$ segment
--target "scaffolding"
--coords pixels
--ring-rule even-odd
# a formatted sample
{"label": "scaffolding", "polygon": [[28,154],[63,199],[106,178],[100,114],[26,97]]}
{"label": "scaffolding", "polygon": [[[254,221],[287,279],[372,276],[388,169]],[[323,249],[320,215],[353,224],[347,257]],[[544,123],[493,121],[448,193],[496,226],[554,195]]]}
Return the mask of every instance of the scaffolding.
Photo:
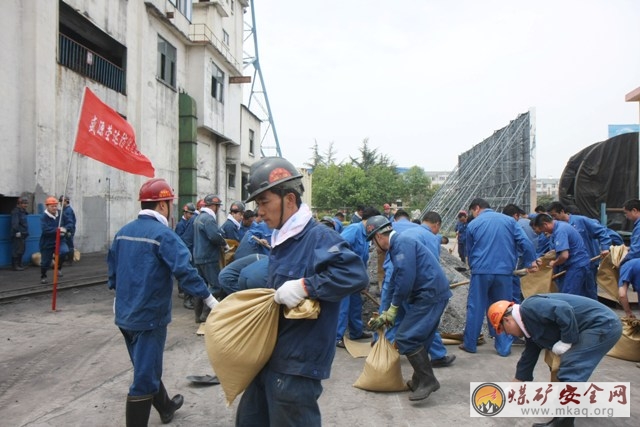
{"label": "scaffolding", "polygon": [[531,111],[521,114],[507,126],[497,131],[491,136],[459,156],[457,165],[422,212],[435,211],[442,216],[442,232],[453,232],[459,211],[467,209],[473,199],[479,197],[487,200],[491,208],[499,212],[506,204],[514,203],[529,213],[536,201],[535,182],[535,111]]}
{"label": "scaffolding", "polygon": [[[243,46],[245,49],[243,53],[243,70],[249,69],[253,69],[253,73],[250,92],[246,104],[248,109],[258,117],[262,121],[260,140],[260,148],[262,157],[273,156],[282,157],[281,151],[275,125],[259,60],[254,0],[251,0],[249,9],[244,24],[244,33]],[[263,125],[267,122],[267,126]]]}

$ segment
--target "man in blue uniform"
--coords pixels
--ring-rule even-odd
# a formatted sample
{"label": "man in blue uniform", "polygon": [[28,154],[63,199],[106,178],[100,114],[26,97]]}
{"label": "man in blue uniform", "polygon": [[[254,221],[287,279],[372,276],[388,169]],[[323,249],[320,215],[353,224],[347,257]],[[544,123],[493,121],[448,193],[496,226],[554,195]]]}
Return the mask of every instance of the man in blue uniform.
{"label": "man in blue uniform", "polygon": [[621,261],[621,265],[630,260],[636,258],[640,258],[640,199],[630,199],[625,202],[623,206],[623,210],[626,218],[633,223],[633,227],[630,244],[629,251]]}
{"label": "man in blue uniform", "polygon": [[236,201],[231,204],[229,212],[227,219],[220,228],[222,234],[225,239],[235,240],[239,243],[241,241],[240,230],[242,226],[243,215],[245,210],[245,205],[241,202]]}
{"label": "man in blue uniform", "polygon": [[[467,311],[463,342],[458,348],[470,353],[475,353],[477,349],[477,340],[480,333],[487,308],[492,303],[499,300],[512,300],[512,278],[519,254],[523,257],[523,264],[536,271],[537,267],[534,247],[519,224],[511,217],[493,211],[487,201],[478,197],[470,203],[469,210],[474,217],[467,227],[467,250],[471,275],[467,304]],[[512,339],[505,336],[496,336],[494,346],[499,355],[505,357],[511,353]],[[490,332],[493,336],[493,331],[489,325]]]}
{"label": "man in blue uniform", "polygon": [[60,196],[59,201],[62,206],[62,227],[66,228],[66,233],[61,237],[65,242],[67,246],[68,252],[65,258],[71,265],[74,257],[74,237],[76,230],[76,216],[74,211],[70,204],[70,199],[65,196]]}
{"label": "man in blue uniform", "polygon": [[[54,197],[50,196],[45,201],[46,208],[41,217],[41,236],[39,242],[41,257],[41,284],[47,284],[47,272],[52,265],[56,244],[56,238],[60,221],[58,209],[58,200]],[[60,235],[61,233],[59,252],[57,259],[58,273],[58,277],[62,277],[62,264],[68,252],[64,237],[67,231],[64,227],[60,227]]]}
{"label": "man in blue uniform", "polygon": [[370,320],[369,327],[375,330],[383,326],[394,326],[399,306],[405,305],[405,315],[398,327],[395,340],[399,353],[407,357],[414,370],[409,386],[412,390],[408,400],[414,401],[427,399],[432,392],[439,389],[440,385],[434,374],[427,350],[431,345],[435,335],[443,312],[452,294],[446,277],[437,260],[426,245],[413,232],[397,233],[386,218],[380,215],[369,219],[366,226],[367,238],[374,241],[383,251],[388,251],[393,267],[391,282],[392,295],[390,307],[378,317]]}
{"label": "man in blue uniform", "polygon": [[339,234],[314,220],[309,207],[300,200],[304,190],[298,170],[287,160],[277,157],[266,157],[252,165],[247,189],[250,194],[247,202],[256,201],[258,214],[273,231],[268,269],[268,287],[275,288],[275,302],[291,308],[297,306],[306,298],[317,299],[320,304],[320,314],[316,320],[303,320],[285,319],[281,310],[278,326],[277,341],[271,357],[265,366],[244,392],[237,408],[236,426],[270,425],[279,427],[294,426],[322,426],[318,399],[322,391],[321,380],[328,378],[335,353],[335,336],[340,303],[343,298],[366,287],[368,283],[367,268]]}
{"label": "man in blue uniform", "polygon": [[[353,340],[372,338],[372,334],[364,329],[362,318],[363,301],[359,291],[344,298],[341,303],[336,338],[336,347],[346,348],[343,339],[348,325],[349,333],[349,338]],[[378,210],[372,207],[368,207],[363,210],[361,222],[351,224],[344,228],[341,235],[349,244],[351,249],[363,260],[364,265],[367,265],[369,258],[369,240],[367,242],[365,228],[366,222],[370,217],[381,214]],[[327,221],[331,221],[331,226],[335,228],[335,223],[331,217],[325,217]]]}
{"label": "man in blue uniform", "polygon": [[[600,361],[617,342],[621,336],[622,328],[619,318],[611,309],[596,301],[581,296],[559,293],[534,295],[524,300],[520,305],[504,300],[496,302],[490,306],[487,315],[490,322],[498,334],[505,332],[510,335],[525,339],[525,346],[517,365],[514,381],[532,381],[534,369],[542,349],[550,350],[561,358],[557,379],[562,382],[586,382]],[[535,424],[533,426],[573,426],[573,418],[554,418],[551,422]]]}
{"label": "man in blue uniform", "polygon": [[457,222],[455,226],[456,238],[457,240],[458,254],[462,262],[466,264],[466,240],[467,218],[467,214],[465,210],[460,210],[457,216]]}
{"label": "man in blue uniform", "polygon": [[115,290],[114,312],[116,324],[123,335],[133,367],[133,381],[129,389],[126,406],[126,426],[147,426],[151,406],[155,407],[164,423],[171,422],[175,412],[183,405],[183,396],[179,394],[170,399],[161,380],[164,348],[167,334],[167,326],[171,320],[171,307],[174,276],[185,291],[204,300],[208,307],[213,308],[217,302],[208,290],[205,283],[191,264],[189,251],[179,237],[168,226],[174,194],[171,188],[165,180],[156,178],[148,181],[141,186],[139,194],[141,209],[136,220],[129,223],[117,232],[108,254],[108,288]]}
{"label": "man in blue uniform", "polygon": [[627,317],[636,318],[631,309],[628,298],[628,291],[631,286],[637,293],[640,289],[640,259],[636,258],[625,263],[620,269],[620,275],[618,285],[618,299]]}
{"label": "man in blue uniform", "polygon": [[11,231],[12,253],[12,267],[14,271],[24,271],[23,258],[25,251],[25,245],[29,232],[28,228],[27,213],[28,199],[25,197],[19,197],[16,207],[13,208],[11,212]]}
{"label": "man in blue uniform", "polygon": [[[191,255],[191,261],[194,266],[193,259],[193,249],[194,231],[193,226],[195,218],[198,214],[198,212],[194,203],[189,202],[183,206],[183,215],[175,228],[176,234],[180,237],[187,247]],[[181,290],[183,297],[183,306],[188,309],[194,309],[194,304],[193,297],[185,293]]]}
{"label": "man in blue uniform", "polygon": [[595,285],[591,279],[589,260],[583,239],[573,227],[566,222],[553,220],[548,214],[538,214],[533,222],[534,229],[550,236],[551,247],[556,250],[556,259],[550,262],[549,266],[559,272],[564,271],[565,273],[559,289],[563,293],[585,296],[597,300],[597,291]]}
{"label": "man in blue uniform", "polygon": [[[222,298],[224,296],[218,281],[218,276],[220,272],[220,260],[221,248],[228,246],[219,229],[216,216],[222,204],[221,200],[217,195],[209,194],[204,199],[205,206],[201,208],[201,212],[196,218],[194,222],[194,248],[193,252],[194,262],[201,277],[206,281],[211,293],[218,298]],[[205,322],[209,312],[200,299],[194,297],[194,311],[196,323]]]}

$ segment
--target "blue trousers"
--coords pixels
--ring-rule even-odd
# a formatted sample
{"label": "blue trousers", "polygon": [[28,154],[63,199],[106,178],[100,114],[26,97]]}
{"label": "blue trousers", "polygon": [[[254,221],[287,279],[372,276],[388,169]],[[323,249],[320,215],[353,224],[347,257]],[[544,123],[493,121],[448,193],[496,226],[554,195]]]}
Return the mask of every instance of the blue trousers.
{"label": "blue trousers", "polygon": [[448,299],[440,301],[432,302],[426,299],[419,299],[411,303],[407,303],[407,310],[403,319],[398,325],[395,340],[396,345],[400,354],[405,355],[414,353],[422,347],[430,348],[438,328],[442,314],[448,302]]}
{"label": "blue trousers", "polygon": [[[506,300],[511,301],[513,296],[513,281],[511,273],[507,275],[489,274],[472,274],[470,282],[467,303],[467,311],[463,342],[464,347],[471,352],[477,351],[477,340],[480,334],[482,327],[489,305],[500,300]],[[503,334],[497,335],[494,329],[488,321],[490,334],[495,337],[494,343],[496,351],[502,356],[508,356],[511,351],[512,337],[507,334]]]}
{"label": "blue trousers", "polygon": [[564,278],[560,290],[563,293],[583,296],[597,300],[597,294],[595,286],[595,279],[593,278],[590,266],[579,267],[569,266],[565,271]]}
{"label": "blue trousers", "polygon": [[158,393],[162,375],[163,365],[163,355],[167,332],[166,326],[149,330],[141,331],[133,331],[119,328],[124,337],[127,348],[133,367],[133,381],[129,389],[129,396],[142,396]]}
{"label": "blue trousers", "polygon": [[340,306],[337,328],[336,340],[342,339],[346,331],[348,323],[349,339],[357,339],[361,337],[363,332],[362,312],[363,302],[359,291],[352,294],[342,299]]}
{"label": "blue trousers", "polygon": [[260,427],[264,426],[283,427],[295,427],[300,426],[321,427],[321,415],[317,401],[322,392],[322,385],[320,380],[299,376],[278,373],[269,369],[268,364],[254,379],[244,392],[239,403],[236,416],[236,427]]}
{"label": "blue trousers", "polygon": [[219,283],[220,266],[218,261],[200,264],[196,264],[197,269],[201,277],[207,282],[208,288],[212,295],[216,296],[221,293],[222,289]]}
{"label": "blue trousers", "polygon": [[[430,356],[431,360],[443,359],[447,354],[446,348],[438,331],[437,330],[430,346],[425,346]],[[398,326],[404,318],[407,308],[407,304],[405,303],[399,307],[395,322],[395,326],[387,329],[384,336],[391,342],[395,342]],[[378,312],[381,313],[389,307],[390,305],[392,295],[390,293],[388,282],[384,282],[381,292],[381,304]],[[377,333],[375,338],[377,341]]]}
{"label": "blue trousers", "polygon": [[572,345],[570,349],[562,355],[558,375],[559,382],[586,382],[600,361],[606,354],[617,342],[621,336],[622,328],[621,321],[612,319],[600,328],[585,330],[579,334],[578,342]]}

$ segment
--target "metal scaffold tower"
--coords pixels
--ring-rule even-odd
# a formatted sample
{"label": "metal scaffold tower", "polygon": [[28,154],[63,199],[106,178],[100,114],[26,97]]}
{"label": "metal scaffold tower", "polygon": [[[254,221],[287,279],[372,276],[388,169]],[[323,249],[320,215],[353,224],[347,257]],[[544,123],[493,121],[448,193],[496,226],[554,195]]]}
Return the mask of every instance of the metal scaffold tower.
{"label": "metal scaffold tower", "polygon": [[254,0],[250,0],[250,8],[244,23],[244,36],[243,45],[244,49],[243,62],[243,69],[253,68],[253,74],[250,92],[246,104],[248,109],[254,113],[262,122],[260,140],[260,148],[262,157],[273,156],[282,157],[275,125],[259,60],[258,45],[256,26],[256,17],[254,5]]}
{"label": "metal scaffold tower", "polygon": [[453,231],[457,220],[457,215],[460,210],[466,210],[473,198],[480,197],[488,201],[492,209],[499,211],[508,204],[514,203],[527,212],[531,211],[532,200],[535,200],[535,116],[533,110],[520,115],[507,126],[497,131],[491,136],[459,156],[458,164],[422,212],[435,211],[442,216],[442,229],[447,232]]}

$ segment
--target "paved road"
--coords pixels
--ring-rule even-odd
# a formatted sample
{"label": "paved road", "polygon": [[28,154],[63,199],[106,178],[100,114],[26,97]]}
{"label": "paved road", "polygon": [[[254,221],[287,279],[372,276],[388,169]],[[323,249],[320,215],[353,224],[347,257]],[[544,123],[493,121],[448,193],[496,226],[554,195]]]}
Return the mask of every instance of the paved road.
{"label": "paved road", "polygon": [[[111,292],[102,285],[61,291],[58,296],[58,311],[52,312],[50,294],[27,297],[0,304],[0,426],[124,426],[124,403],[132,372],[121,335],[113,323]],[[351,387],[362,371],[364,359],[355,359],[339,348],[333,366],[332,379],[323,382],[324,391],[320,400],[324,426],[527,426],[540,419],[469,418],[469,381],[507,381],[512,378],[520,347],[514,347],[514,354],[507,358],[498,357],[489,345],[483,345],[475,355],[465,354],[453,346],[448,349],[459,357],[454,367],[435,370],[443,387],[426,401],[416,404],[408,402],[407,393],[375,393],[367,392]],[[194,387],[185,379],[186,375],[211,373],[202,338],[195,335],[196,328],[191,311],[183,308],[178,297],[174,295],[174,316],[169,331],[165,355],[164,381],[170,393],[182,393],[185,397],[185,405],[176,415],[172,425],[183,426],[203,425],[232,426],[237,402],[227,409],[220,386]],[[592,381],[630,381],[632,385],[631,418],[599,419],[578,419],[577,426],[635,426],[640,416],[640,370],[632,363],[606,357],[593,376]],[[548,379],[546,367],[540,362],[536,372],[537,379]],[[401,366],[407,379],[412,371],[404,358]],[[158,413],[152,412],[150,425],[161,425]]]}

